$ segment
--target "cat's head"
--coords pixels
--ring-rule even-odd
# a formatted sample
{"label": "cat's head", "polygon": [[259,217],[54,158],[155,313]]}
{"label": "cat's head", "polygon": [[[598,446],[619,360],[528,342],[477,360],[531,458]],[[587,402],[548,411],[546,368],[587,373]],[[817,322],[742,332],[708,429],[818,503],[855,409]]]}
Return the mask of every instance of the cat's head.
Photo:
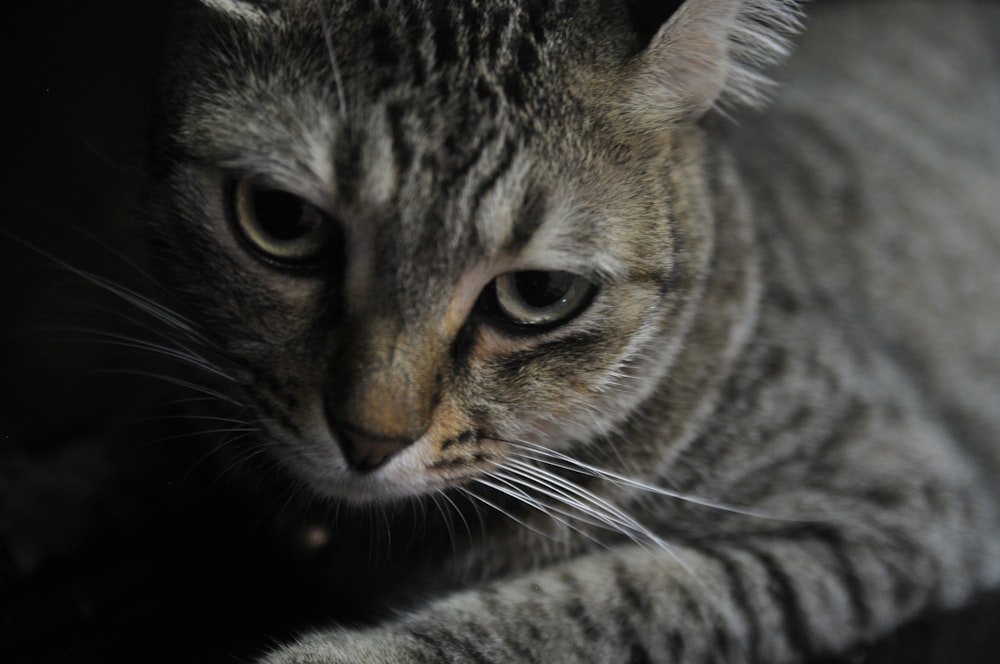
{"label": "cat's head", "polygon": [[702,168],[701,117],[722,100],[746,101],[759,91],[753,63],[775,55],[781,32],[793,22],[792,2],[690,0],[677,11],[586,0],[498,0],[480,4],[396,0],[188,0],[166,84],[150,215],[168,274],[229,359],[222,369],[238,380],[240,397],[251,405],[265,441],[287,465],[321,492],[359,501],[427,493],[472,479],[537,445],[557,450],[594,443],[623,423],[668,374],[686,333],[711,250],[710,203]]}

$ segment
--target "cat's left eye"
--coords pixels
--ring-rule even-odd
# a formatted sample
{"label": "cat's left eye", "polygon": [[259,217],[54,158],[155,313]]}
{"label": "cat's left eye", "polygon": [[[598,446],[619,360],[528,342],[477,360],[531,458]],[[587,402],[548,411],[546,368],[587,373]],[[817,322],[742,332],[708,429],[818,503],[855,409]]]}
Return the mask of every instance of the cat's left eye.
{"label": "cat's left eye", "polygon": [[521,326],[546,327],[565,322],[579,314],[591,300],[596,289],[589,280],[579,275],[563,271],[533,271],[508,272],[496,278],[492,285],[492,313],[506,321]]}
{"label": "cat's left eye", "polygon": [[236,225],[243,236],[257,250],[268,258],[285,264],[298,265],[306,264],[319,256],[326,248],[338,230],[336,221],[316,206],[296,195],[282,190],[264,187],[247,180],[241,180],[232,188],[232,211]]}

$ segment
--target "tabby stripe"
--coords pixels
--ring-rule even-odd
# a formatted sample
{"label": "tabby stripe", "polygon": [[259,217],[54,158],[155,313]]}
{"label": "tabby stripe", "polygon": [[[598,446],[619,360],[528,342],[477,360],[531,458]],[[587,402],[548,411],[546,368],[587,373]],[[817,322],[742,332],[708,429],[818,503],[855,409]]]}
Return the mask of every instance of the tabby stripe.
{"label": "tabby stripe", "polygon": [[[468,649],[463,653],[470,657],[477,663],[488,664],[495,661],[488,658],[476,645],[476,643],[485,643],[490,640],[490,636],[482,626],[476,622],[467,622],[462,625],[463,632],[471,635],[477,641],[466,640],[462,639],[460,642]],[[506,660],[499,660],[502,662]]]}
{"label": "tabby stripe", "polygon": [[804,611],[798,597],[796,589],[790,577],[780,564],[771,554],[756,548],[746,547],[745,550],[755,556],[761,563],[769,579],[769,588],[782,613],[785,628],[784,632],[788,637],[792,648],[804,656],[808,656],[812,650],[807,626],[803,619]]}
{"label": "tabby stripe", "polygon": [[[422,49],[416,45],[411,51],[410,59],[413,69],[413,85],[418,88],[422,88],[433,69],[423,56]],[[416,44],[420,43],[417,37],[424,32],[421,20],[422,13],[412,9],[405,12],[406,26],[404,34],[408,37],[402,41]]]}
{"label": "tabby stripe", "polygon": [[[546,43],[546,27],[545,23],[548,15],[543,8],[529,3],[522,9],[527,25],[536,45]],[[551,15],[555,18],[555,8],[552,8]]]}
{"label": "tabby stripe", "polygon": [[645,597],[634,585],[629,578],[629,573],[624,563],[620,560],[614,560],[611,569],[613,581],[621,593],[624,604],[616,613],[616,622],[620,627],[619,635],[623,643],[630,644],[630,664],[645,664],[653,662],[634,624],[634,620],[646,621],[650,620],[650,609],[649,604]]}
{"label": "tabby stripe", "polygon": [[451,16],[449,9],[452,3],[436,2],[431,4],[428,15],[433,34],[435,49],[435,56],[434,67],[439,68],[445,68],[461,61],[458,45],[458,37],[456,33],[456,18]]}
{"label": "tabby stripe", "polygon": [[636,642],[632,644],[629,657],[628,664],[651,664],[652,662],[648,652],[646,650],[642,645]]}
{"label": "tabby stripe", "polygon": [[[461,637],[458,633],[486,640],[486,636],[477,624],[467,622],[462,624],[460,629],[453,631],[436,630],[433,635],[428,637],[435,645],[439,652],[446,653],[450,651],[454,653],[461,653],[462,659],[457,660],[463,662],[473,662],[477,664],[491,664],[490,660],[481,652],[471,640]],[[440,661],[447,662],[456,661],[445,654]]]}
{"label": "tabby stripe", "polygon": [[526,246],[542,225],[545,218],[546,200],[541,190],[534,188],[530,188],[522,203],[521,208],[517,214],[508,240],[504,247],[504,251],[511,254],[515,254]]}
{"label": "tabby stripe", "polygon": [[730,590],[736,606],[745,618],[748,629],[747,648],[753,660],[759,660],[761,636],[761,627],[759,619],[759,613],[751,603],[743,574],[744,570],[737,562],[720,550],[704,548],[699,551],[707,557],[720,565],[726,578],[727,586]]}
{"label": "tabby stripe", "polygon": [[569,333],[535,347],[529,351],[525,351],[517,355],[512,359],[510,368],[513,375],[517,375],[521,366],[530,362],[539,361],[559,357],[575,363],[577,358],[585,354],[587,347],[601,345],[605,340],[597,333],[586,331],[577,332]]}
{"label": "tabby stripe", "polygon": [[636,615],[644,615],[648,613],[649,608],[644,600],[644,595],[637,590],[628,577],[628,570],[622,561],[616,559],[613,564],[611,569],[615,585],[619,588],[631,614]]}
{"label": "tabby stripe", "polygon": [[[665,634],[667,649],[671,655],[670,661],[675,662],[684,661],[687,646],[685,641],[683,632],[676,629],[670,629]],[[679,584],[674,590],[674,594],[679,597],[679,601],[683,614],[689,616],[696,616],[700,614],[699,608],[689,590],[685,585]]]}
{"label": "tabby stripe", "polygon": [[[518,107],[523,106],[527,96],[527,92],[525,84],[528,71],[517,64],[513,64],[503,75],[502,86],[505,94],[509,102]],[[520,46],[518,52],[519,57],[522,50]],[[533,64],[537,65],[537,55]],[[527,39],[521,41],[522,47]]]}
{"label": "tabby stripe", "polygon": [[940,595],[941,591],[940,583],[948,576],[942,573],[942,562],[933,556],[925,554],[921,555],[918,561],[914,559],[915,554],[911,535],[904,529],[897,526],[882,529],[881,535],[895,542],[894,550],[899,554],[908,556],[907,563],[914,569],[918,569],[927,564],[932,568],[920,577],[896,573],[889,577],[893,585],[892,592],[892,599],[900,609],[913,610],[913,598],[920,595],[927,596]]}
{"label": "tabby stripe", "polygon": [[[812,464],[822,463],[836,449],[855,440],[855,427],[859,421],[868,415],[868,410],[859,400],[855,399],[842,408],[835,418],[831,418],[834,424],[832,430],[813,447],[799,445],[794,447],[787,453],[774,455],[764,465],[755,467],[752,474],[746,478],[748,488],[753,481],[765,488],[769,487],[771,483],[765,480],[773,474],[773,469],[786,465],[791,462],[806,461]],[[763,433],[762,440],[775,439],[780,435],[790,435],[809,421],[814,416],[811,407],[804,405],[791,412],[785,425]]]}
{"label": "tabby stripe", "polygon": [[490,193],[502,176],[509,171],[513,163],[515,151],[515,147],[513,139],[507,138],[503,141],[502,150],[499,161],[492,171],[482,180],[472,196],[471,205],[470,218],[474,220],[476,218],[483,199]]}
{"label": "tabby stripe", "polygon": [[[517,662],[537,662],[535,651],[522,643],[524,634],[501,634],[497,635],[510,650],[517,654]],[[501,615],[502,609],[496,588],[490,587],[480,591],[479,597],[483,604],[487,615],[497,616]],[[532,638],[537,642],[542,643],[541,634],[535,625],[529,621],[529,633],[534,628]]]}
{"label": "tabby stripe", "polygon": [[468,362],[471,352],[475,345],[478,325],[473,321],[466,321],[455,336],[449,348],[449,354],[451,359],[453,376],[461,376],[468,370],[469,366]]}
{"label": "tabby stripe", "polygon": [[671,655],[671,662],[680,662],[684,660],[686,650],[686,646],[683,635],[679,630],[670,630],[667,634],[668,649]]}
{"label": "tabby stripe", "polygon": [[565,606],[566,613],[581,629],[588,638],[595,640],[600,636],[601,628],[592,618],[586,610],[581,598],[585,596],[584,590],[576,577],[567,571],[559,575],[559,580],[567,587],[570,600]]}
{"label": "tabby stripe", "polygon": [[[821,524],[803,524],[778,529],[773,531],[763,531],[753,534],[758,539],[766,538],[772,540],[796,541],[813,540],[826,548],[832,556],[835,568],[830,570],[842,584],[847,593],[852,612],[852,621],[857,630],[861,630],[871,622],[872,613],[867,601],[867,594],[855,567],[846,549],[847,543],[842,534],[834,527]],[[740,546],[740,541],[734,541],[735,546]],[[747,615],[755,615],[754,611],[749,611]]]}
{"label": "tabby stripe", "polygon": [[347,202],[354,202],[357,197],[357,184],[361,176],[358,170],[358,166],[361,162],[361,156],[363,137],[356,135],[345,134],[341,134],[341,139],[335,142],[333,153],[338,190],[338,197]]}
{"label": "tabby stripe", "polygon": [[615,622],[619,627],[619,638],[629,649],[629,664],[651,664],[651,659],[633,622],[634,619],[649,620],[648,611],[644,607],[638,593],[626,578],[626,571],[622,562],[616,560],[611,569],[616,586],[621,590],[626,605],[618,607],[614,613]]}
{"label": "tabby stripe", "polygon": [[846,542],[841,534],[835,528],[816,525],[815,530],[815,535],[830,551],[833,556],[836,566],[836,575],[841,579],[849,597],[854,620],[854,631],[860,632],[873,621],[872,611],[866,600],[867,594],[851,559],[846,550]]}
{"label": "tabby stripe", "polygon": [[496,62],[501,58],[504,46],[503,37],[511,21],[511,10],[507,8],[501,8],[494,16],[490,24],[492,28],[488,35],[488,47],[489,51],[488,55],[490,62]]}
{"label": "tabby stripe", "polygon": [[853,444],[856,439],[857,429],[870,414],[871,409],[857,397],[853,397],[847,404],[836,419],[837,425],[817,446],[811,454],[819,461],[825,460],[845,445]]}
{"label": "tabby stripe", "polygon": [[447,662],[449,657],[440,644],[441,640],[410,628],[407,633],[428,646],[434,651],[434,662]]}
{"label": "tabby stripe", "polygon": [[485,146],[498,140],[498,132],[495,127],[491,127],[478,135],[474,145],[469,153],[469,157],[458,165],[450,174],[449,179],[456,182],[464,180],[475,165],[479,163],[485,150]]}
{"label": "tabby stripe", "polygon": [[389,123],[392,140],[392,151],[399,173],[403,174],[410,170],[414,157],[414,150],[407,140],[403,125],[404,117],[407,110],[406,106],[400,102],[393,102],[386,104],[385,109]]}
{"label": "tabby stripe", "polygon": [[384,17],[377,17],[369,29],[368,42],[373,50],[373,59],[380,68],[397,68],[400,63],[400,54],[401,46],[396,39],[389,22]]}

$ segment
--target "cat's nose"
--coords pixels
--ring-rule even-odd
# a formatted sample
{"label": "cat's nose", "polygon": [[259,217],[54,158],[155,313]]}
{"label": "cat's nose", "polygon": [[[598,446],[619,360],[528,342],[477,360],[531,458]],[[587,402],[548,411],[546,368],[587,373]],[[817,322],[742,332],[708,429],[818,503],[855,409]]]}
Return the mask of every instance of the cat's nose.
{"label": "cat's nose", "polygon": [[349,465],[358,471],[367,472],[375,470],[386,463],[393,455],[410,445],[413,441],[376,435],[361,430],[353,426],[341,423],[334,423],[333,427],[335,435]]}

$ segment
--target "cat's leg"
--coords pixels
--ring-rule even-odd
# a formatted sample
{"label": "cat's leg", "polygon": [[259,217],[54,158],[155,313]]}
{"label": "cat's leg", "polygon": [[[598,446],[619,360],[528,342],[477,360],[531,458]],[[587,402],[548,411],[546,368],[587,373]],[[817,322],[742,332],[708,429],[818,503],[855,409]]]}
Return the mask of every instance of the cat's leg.
{"label": "cat's leg", "polygon": [[797,662],[818,655],[839,652],[882,635],[927,607],[957,604],[985,582],[995,582],[1000,574],[996,519],[988,501],[976,493],[975,469],[961,461],[944,437],[918,425],[870,435],[866,444],[848,444],[834,453],[839,470],[813,478],[771,496],[773,501],[826,508],[830,518],[795,521],[759,521],[749,530],[666,547],[632,545],[595,553],[481,588],[443,597],[385,626],[365,631],[330,631],[310,636],[265,658],[268,664],[359,662],[708,662]]}

